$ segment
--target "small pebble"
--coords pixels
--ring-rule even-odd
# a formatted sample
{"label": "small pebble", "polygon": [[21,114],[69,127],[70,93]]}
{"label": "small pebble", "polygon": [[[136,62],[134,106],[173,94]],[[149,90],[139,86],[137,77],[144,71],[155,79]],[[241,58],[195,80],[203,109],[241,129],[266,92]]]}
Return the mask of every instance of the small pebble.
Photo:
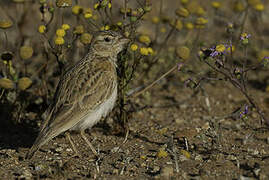
{"label": "small pebble", "polygon": [[57,152],[60,152],[64,149],[62,147],[58,147],[54,150]]}
{"label": "small pebble", "polygon": [[73,150],[71,148],[67,148],[66,151],[69,152],[73,152]]}
{"label": "small pebble", "polygon": [[196,155],[194,159],[197,161],[203,161],[203,159],[201,155],[197,155],[197,157]]}

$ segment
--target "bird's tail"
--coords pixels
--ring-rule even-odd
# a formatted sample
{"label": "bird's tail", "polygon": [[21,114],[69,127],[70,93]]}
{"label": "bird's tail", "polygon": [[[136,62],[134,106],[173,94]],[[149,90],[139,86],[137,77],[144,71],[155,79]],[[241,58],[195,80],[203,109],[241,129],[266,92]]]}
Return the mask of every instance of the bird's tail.
{"label": "bird's tail", "polygon": [[52,134],[48,132],[47,133],[46,129],[43,129],[39,134],[37,138],[31,148],[27,153],[25,157],[27,159],[31,159],[34,155],[36,151],[38,151],[39,148],[51,139],[54,137],[50,135]]}

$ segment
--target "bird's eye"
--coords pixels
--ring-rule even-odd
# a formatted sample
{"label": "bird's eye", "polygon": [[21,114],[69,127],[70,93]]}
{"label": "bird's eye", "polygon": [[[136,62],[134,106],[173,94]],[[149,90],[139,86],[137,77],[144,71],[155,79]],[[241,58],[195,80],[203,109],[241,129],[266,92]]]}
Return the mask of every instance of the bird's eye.
{"label": "bird's eye", "polygon": [[104,40],[106,42],[110,42],[112,40],[108,37],[105,37]]}

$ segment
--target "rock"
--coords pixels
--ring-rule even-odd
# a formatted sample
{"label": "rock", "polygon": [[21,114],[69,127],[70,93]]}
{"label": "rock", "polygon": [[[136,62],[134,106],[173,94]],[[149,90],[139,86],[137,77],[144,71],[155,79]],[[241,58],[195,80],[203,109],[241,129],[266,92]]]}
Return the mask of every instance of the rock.
{"label": "rock", "polygon": [[172,175],[173,177],[174,172],[173,168],[171,166],[167,166],[163,168],[162,167],[161,173],[161,177],[165,179],[171,179]]}

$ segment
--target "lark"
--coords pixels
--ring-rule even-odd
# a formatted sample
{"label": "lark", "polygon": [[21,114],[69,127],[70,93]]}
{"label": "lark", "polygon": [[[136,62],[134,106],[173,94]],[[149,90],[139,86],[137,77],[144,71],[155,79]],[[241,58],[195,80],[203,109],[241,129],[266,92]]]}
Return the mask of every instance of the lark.
{"label": "lark", "polygon": [[46,118],[45,119],[41,126],[40,133],[26,156],[27,159],[32,158],[35,152],[43,145],[60,134],[65,132],[75,152],[79,154],[70,136],[69,131],[79,131],[82,137],[87,143],[94,154],[97,155],[96,151],[85,135],[85,130],[90,128],[98,122],[101,118],[106,116],[113,108],[117,98],[117,74],[116,70],[117,66],[117,54],[123,50],[130,40],[116,32],[110,31],[101,31],[92,40],[89,51],[86,56],[79,61],[72,67],[64,73],[61,77],[52,102],[44,114]]}

